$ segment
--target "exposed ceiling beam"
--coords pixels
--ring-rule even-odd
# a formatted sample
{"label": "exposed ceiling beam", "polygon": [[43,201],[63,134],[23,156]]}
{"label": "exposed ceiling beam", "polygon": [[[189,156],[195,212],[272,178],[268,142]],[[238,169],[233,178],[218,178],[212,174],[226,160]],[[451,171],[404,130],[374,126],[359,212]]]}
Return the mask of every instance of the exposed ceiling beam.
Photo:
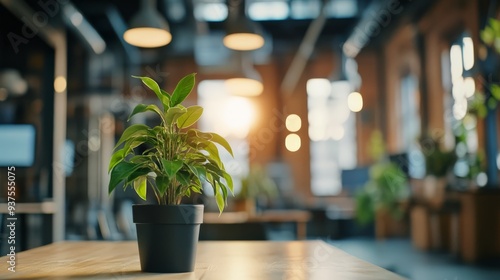
{"label": "exposed ceiling beam", "polygon": [[68,27],[76,32],[88,45],[92,50],[95,54],[100,54],[104,52],[106,48],[106,43],[100,35],[92,25],[88,21],[76,7],[70,2],[67,2],[62,9],[62,14],[64,21]]}
{"label": "exposed ceiling beam", "polygon": [[307,30],[305,35],[293,60],[288,70],[285,75],[281,85],[281,92],[284,94],[289,94],[293,93],[299,79],[302,74],[307,62],[309,59],[313,51],[318,38],[326,22],[327,8],[326,10],[327,1],[325,0],[322,3],[321,11],[318,17],[314,20],[311,23]]}

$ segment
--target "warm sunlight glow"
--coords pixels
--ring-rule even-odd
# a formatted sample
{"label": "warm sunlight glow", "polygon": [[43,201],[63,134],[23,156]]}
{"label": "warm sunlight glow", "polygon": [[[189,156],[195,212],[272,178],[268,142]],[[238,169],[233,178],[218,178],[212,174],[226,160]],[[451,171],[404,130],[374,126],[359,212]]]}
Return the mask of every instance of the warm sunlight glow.
{"label": "warm sunlight glow", "polygon": [[291,114],[287,116],[286,121],[286,128],[291,132],[295,132],[301,129],[301,119],[298,115],[294,114]]}
{"label": "warm sunlight glow", "polygon": [[241,97],[231,97],[223,104],[223,108],[222,117],[224,124],[225,129],[232,135],[238,138],[244,138],[247,136],[251,126],[254,120],[255,115],[255,111],[252,103],[248,99]]}
{"label": "warm sunlight glow", "polygon": [[139,47],[148,48],[152,48],[164,46],[170,43],[172,39],[171,33],[166,30],[157,28],[144,27],[136,28],[130,29],[125,32],[123,36],[125,41],[130,44]]}
{"label": "warm sunlight glow", "polygon": [[347,104],[348,102],[348,108],[353,112],[358,112],[362,110],[363,106],[363,100],[362,95],[358,92],[353,92],[348,95]]}
{"label": "warm sunlight glow", "polygon": [[67,84],[65,77],[61,76],[58,76],[54,81],[54,90],[58,93],[64,92],[66,90]]}
{"label": "warm sunlight glow", "polygon": [[295,152],[299,150],[301,146],[301,137],[296,134],[290,134],[286,137],[285,142],[285,146],[287,150],[291,152]]}

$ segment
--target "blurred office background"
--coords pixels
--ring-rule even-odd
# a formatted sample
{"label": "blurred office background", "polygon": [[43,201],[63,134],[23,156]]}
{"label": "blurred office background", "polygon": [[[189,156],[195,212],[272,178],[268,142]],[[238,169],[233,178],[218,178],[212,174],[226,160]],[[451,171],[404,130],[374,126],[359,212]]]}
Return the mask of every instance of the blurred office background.
{"label": "blurred office background", "polygon": [[[159,121],[152,114],[126,120],[136,104],[154,102],[156,97],[130,75],[150,76],[169,92],[184,75],[196,72],[196,85],[186,104],[198,104],[206,108],[198,128],[214,131],[229,139],[236,156],[222,155],[236,185],[235,196],[230,198],[227,210],[219,217],[209,190],[185,202],[205,204],[206,212],[200,240],[267,240],[322,239],[354,255],[412,279],[500,279],[500,249],[499,120],[500,80],[499,76],[500,2],[493,0],[169,0],[119,1],[113,0],[0,0],[0,195],[2,222],[0,252],[6,253],[7,166],[16,166],[16,213],[20,219],[16,233],[21,251],[61,240],[134,240],[135,234],[130,205],[141,202],[132,190],[119,190],[109,197],[107,166],[115,142],[125,128],[133,123],[153,124]],[[164,31],[156,35],[139,34],[138,41],[123,35],[145,18]],[[236,45],[229,45],[226,36],[239,32],[242,25],[258,40],[236,39]],[[250,85],[237,83],[233,78],[246,78]]]}

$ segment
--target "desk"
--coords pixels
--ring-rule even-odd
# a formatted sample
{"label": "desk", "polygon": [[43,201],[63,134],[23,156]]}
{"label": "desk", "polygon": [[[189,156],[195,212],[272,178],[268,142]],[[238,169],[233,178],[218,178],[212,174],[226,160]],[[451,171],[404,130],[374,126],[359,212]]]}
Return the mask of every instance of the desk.
{"label": "desk", "polygon": [[174,279],[233,280],[300,279],[323,280],[338,279],[349,280],[378,279],[382,280],[403,279],[395,274],[376,266],[363,261],[321,241],[294,241],[282,242],[260,241],[200,241],[198,247],[195,271],[191,273],[167,274],[141,273],[136,241],[115,242],[95,241],[71,242],[67,241],[52,244],[23,252],[17,254],[16,272],[9,272],[6,267],[7,256],[0,258],[1,265],[0,279],[116,279]]}
{"label": "desk", "polygon": [[306,233],[307,223],[310,219],[311,215],[308,211],[300,210],[267,210],[256,214],[249,214],[246,212],[224,212],[219,217],[219,213],[205,213],[203,223],[210,224],[227,224],[250,223],[280,223],[291,222],[296,223],[296,233],[297,239],[306,239]]}

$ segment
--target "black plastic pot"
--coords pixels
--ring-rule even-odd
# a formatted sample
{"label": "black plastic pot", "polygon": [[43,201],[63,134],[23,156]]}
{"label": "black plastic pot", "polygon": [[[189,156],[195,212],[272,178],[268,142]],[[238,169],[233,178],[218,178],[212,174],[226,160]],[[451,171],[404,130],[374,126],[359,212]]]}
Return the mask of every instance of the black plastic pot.
{"label": "black plastic pot", "polygon": [[203,205],[133,205],[133,220],[136,225],[141,268],[143,272],[171,273],[190,272],[194,271],[197,244],[199,235],[200,224],[203,222]]}

